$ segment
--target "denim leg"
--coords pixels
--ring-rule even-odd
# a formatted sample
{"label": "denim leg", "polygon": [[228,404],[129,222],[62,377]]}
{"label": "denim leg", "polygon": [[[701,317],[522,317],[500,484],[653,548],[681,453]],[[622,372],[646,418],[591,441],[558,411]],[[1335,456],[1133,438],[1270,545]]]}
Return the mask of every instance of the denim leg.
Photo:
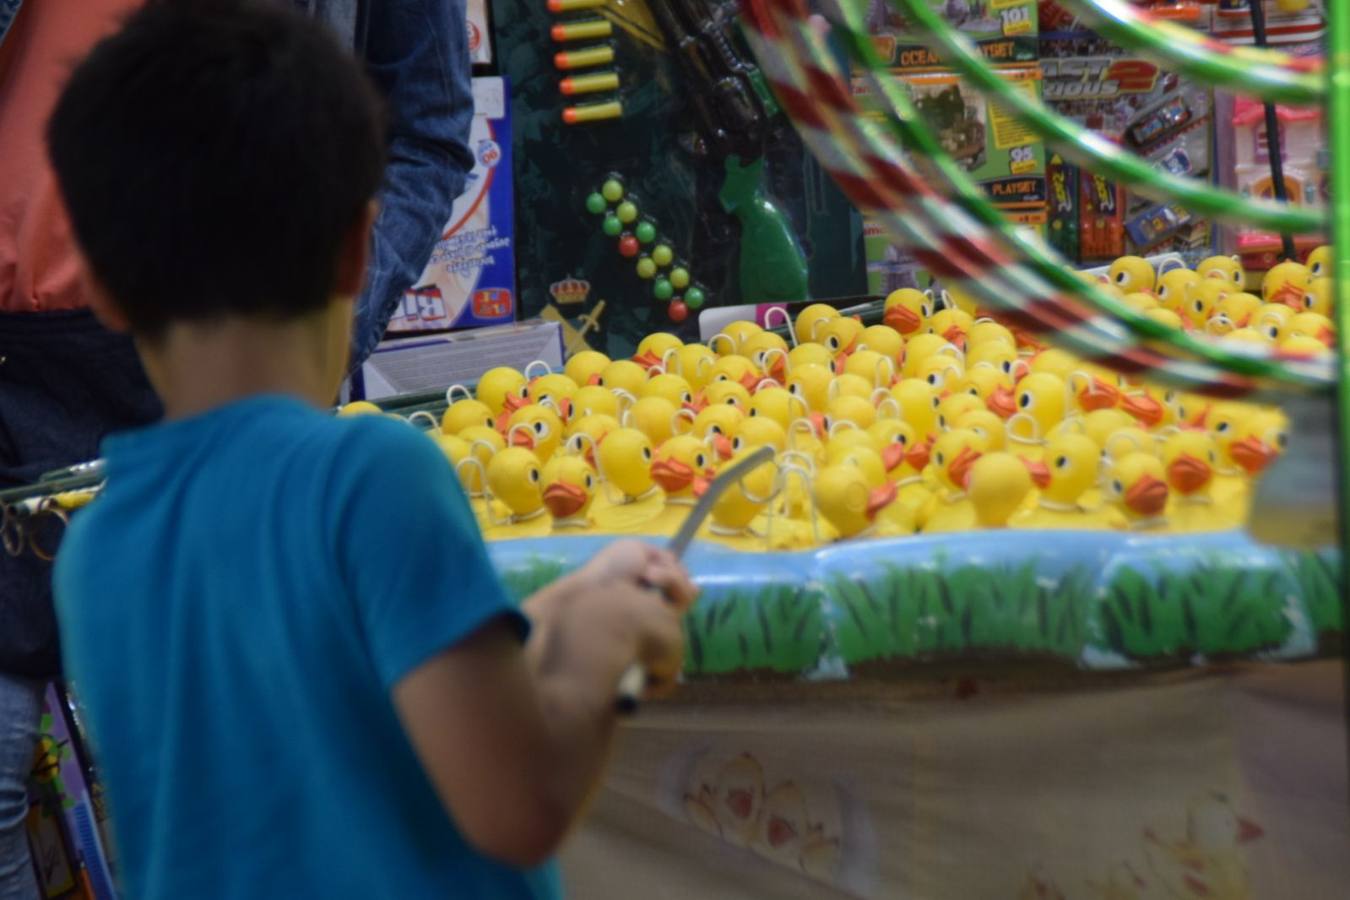
{"label": "denim leg", "polygon": [[39,895],[32,868],[24,823],[28,807],[26,781],[33,765],[36,737],[41,708],[43,684],[39,681],[11,676],[0,672],[0,900],[38,900]]}

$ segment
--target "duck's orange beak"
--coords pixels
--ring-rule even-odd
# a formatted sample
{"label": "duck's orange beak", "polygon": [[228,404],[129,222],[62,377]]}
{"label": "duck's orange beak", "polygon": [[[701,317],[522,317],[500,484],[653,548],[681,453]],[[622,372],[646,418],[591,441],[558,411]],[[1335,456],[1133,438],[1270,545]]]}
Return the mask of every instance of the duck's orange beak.
{"label": "duck's orange beak", "polygon": [[785,356],[781,354],[773,354],[772,362],[769,364],[766,374],[780,385],[785,382],[787,375],[787,360]]}
{"label": "duck's orange beak", "polygon": [[734,449],[732,441],[723,434],[717,433],[713,440],[713,449],[721,460],[729,460],[734,454]]}
{"label": "duck's orange beak", "polygon": [[1212,470],[1209,464],[1189,454],[1182,454],[1168,466],[1168,478],[1172,487],[1182,494],[1191,494],[1203,488],[1212,478]]}
{"label": "duck's orange beak", "polygon": [[1248,474],[1254,476],[1263,471],[1277,456],[1275,449],[1265,442],[1254,436],[1249,436],[1239,441],[1234,442],[1230,447],[1230,455]]}
{"label": "duck's orange beak", "polygon": [[892,442],[885,447],[882,452],[882,458],[886,471],[890,472],[900,465],[905,461],[907,448],[903,444]]}
{"label": "duck's orange beak", "polygon": [[675,493],[690,487],[693,483],[695,478],[695,471],[691,466],[674,459],[657,459],[651,466],[651,475],[654,481],[667,493]]}
{"label": "duck's orange beak", "polygon": [[883,318],[883,323],[903,335],[909,335],[916,331],[921,325],[921,319],[917,313],[901,305],[895,305],[885,311]]}
{"label": "duck's orange beak", "polygon": [[1004,385],[999,385],[991,394],[987,402],[988,408],[997,415],[1006,420],[1016,412],[1015,394],[1012,390]]}
{"label": "duck's orange beak", "polygon": [[524,397],[511,393],[504,396],[503,407],[503,411],[507,413],[512,413],[526,406],[530,405],[531,401]]}
{"label": "duck's orange beak", "polygon": [[745,389],[753,395],[762,377],[753,371],[747,371],[738,381]]}
{"label": "duck's orange beak", "polygon": [[572,402],[570,398],[564,397],[557,401],[557,405],[558,413],[562,421],[566,422],[570,421],[572,414]]}
{"label": "duck's orange beak", "polygon": [[1238,822],[1239,827],[1238,838],[1238,843],[1246,843],[1264,836],[1264,831],[1260,826],[1248,819],[1239,817]]}
{"label": "duck's orange beak", "polygon": [[906,451],[906,460],[916,471],[920,471],[928,465],[933,442],[933,438],[929,437],[922,441],[918,441]]}
{"label": "duck's orange beak", "polygon": [[601,374],[597,373],[592,373],[587,379],[586,384],[589,386],[600,386],[602,382]]}
{"label": "duck's orange beak", "polygon": [[1015,328],[1011,329],[1016,343],[1019,349],[1029,349],[1034,351],[1038,351],[1042,348],[1041,344],[1032,333],[1021,329]]}
{"label": "duck's orange beak", "polygon": [[1302,312],[1304,292],[1291,282],[1287,282],[1272,294],[1271,302],[1285,304],[1297,312]]}
{"label": "duck's orange beak", "polygon": [[1147,428],[1152,428],[1162,421],[1165,411],[1161,403],[1145,393],[1127,394],[1121,403],[1121,408]]}
{"label": "duck's orange beak", "polygon": [[1090,385],[1079,392],[1078,397],[1081,408],[1086,412],[1115,407],[1120,402],[1120,392],[1118,388],[1094,376]]}
{"label": "duck's orange beak", "polygon": [[682,404],[682,409],[692,412],[696,415],[709,405],[705,395],[701,392],[694,395],[692,400]]}
{"label": "duck's orange beak", "polygon": [[1021,460],[1027,470],[1036,486],[1042,490],[1048,487],[1051,481],[1051,473],[1049,467],[1040,461],[1029,460],[1024,458]]}
{"label": "duck's orange beak", "polygon": [[1320,341],[1328,347],[1333,347],[1336,338],[1335,331],[1323,325],[1319,330],[1317,337]]}
{"label": "duck's orange beak", "polygon": [[951,325],[943,334],[944,339],[951,343],[963,352],[966,350],[966,335],[963,329],[958,325]]}
{"label": "duck's orange beak", "polygon": [[510,433],[510,445],[514,447],[522,447],[532,450],[536,447],[533,435],[528,430],[518,427]]}
{"label": "duck's orange beak", "polygon": [[983,455],[979,452],[970,447],[962,447],[959,453],[948,465],[948,475],[953,484],[960,486],[963,490],[967,488],[970,475],[970,470],[974,463]]}
{"label": "duck's orange beak", "polygon": [[886,482],[869,492],[866,510],[866,516],[869,521],[873,520],[879,512],[894,501],[898,492],[897,486],[890,482]]}
{"label": "duck's orange beak", "polygon": [[1206,404],[1187,421],[1182,423],[1186,428],[1200,430],[1206,427],[1207,420],[1210,409],[1210,405]]}
{"label": "duck's orange beak", "polygon": [[653,368],[660,368],[664,365],[661,357],[657,356],[653,351],[648,350],[645,353],[633,356],[632,361],[643,367],[644,371],[649,371]]}
{"label": "duck's orange beak", "polygon": [[1145,474],[1123,494],[1123,502],[1131,510],[1141,516],[1150,517],[1160,515],[1165,508],[1170,491],[1166,483],[1148,474]]}
{"label": "duck's orange beak", "polygon": [[813,427],[813,430],[817,438],[824,439],[827,435],[827,430],[825,424],[825,415],[819,412],[810,412],[809,419]]}
{"label": "duck's orange beak", "polygon": [[555,519],[564,519],[576,515],[586,504],[588,496],[582,488],[559,480],[547,486],[542,495],[543,502]]}

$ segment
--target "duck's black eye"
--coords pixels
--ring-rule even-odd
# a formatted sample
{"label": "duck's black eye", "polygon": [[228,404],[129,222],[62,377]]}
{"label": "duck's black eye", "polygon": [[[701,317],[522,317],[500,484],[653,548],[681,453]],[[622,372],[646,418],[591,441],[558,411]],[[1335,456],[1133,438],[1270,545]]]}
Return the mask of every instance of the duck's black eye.
{"label": "duck's black eye", "polygon": [[738,402],[737,398],[733,395],[728,397],[725,401],[726,404],[732,406],[737,406]]}
{"label": "duck's black eye", "polygon": [[538,483],[540,479],[540,473],[538,469],[531,468],[528,473],[528,478],[531,483]]}
{"label": "duck's black eye", "polygon": [[1069,461],[1066,456],[1061,455],[1055,459],[1054,464],[1057,469],[1064,469],[1068,467]]}
{"label": "duck's black eye", "polygon": [[644,447],[641,453],[643,461],[647,462],[651,461],[652,457],[652,449],[649,447]]}
{"label": "duck's black eye", "polygon": [[723,433],[721,427],[715,424],[709,427],[709,432],[713,434],[721,435]]}
{"label": "duck's black eye", "polygon": [[493,419],[487,418],[484,422],[485,427],[491,428],[495,428],[495,423]]}
{"label": "duck's black eye", "polygon": [[706,465],[706,458],[703,454],[699,454],[694,457],[695,468],[703,469]]}
{"label": "duck's black eye", "polygon": [[1117,274],[1115,279],[1118,284],[1124,284],[1128,280],[1128,276],[1126,272],[1122,271]]}
{"label": "duck's black eye", "polygon": [[940,406],[941,399],[935,395],[932,400],[932,405],[935,410]]}
{"label": "duck's black eye", "polygon": [[738,437],[732,441],[732,446],[734,451],[739,451],[744,445],[742,438]]}
{"label": "duck's black eye", "polygon": [[1112,485],[1112,490],[1117,494],[1123,493],[1123,486],[1120,480],[1113,480]]}
{"label": "duck's black eye", "polygon": [[1001,368],[1005,374],[1011,374],[1013,369],[1013,364],[1011,360],[1006,360],[1002,363]]}
{"label": "duck's black eye", "polygon": [[542,421],[536,421],[533,426],[533,430],[537,435],[542,436],[547,432],[547,425]]}
{"label": "duck's black eye", "polygon": [[895,442],[903,446],[907,445],[907,438],[902,434],[897,434],[895,437]]}
{"label": "duck's black eye", "polygon": [[1223,433],[1228,431],[1230,427],[1230,423],[1224,421],[1220,421],[1216,426],[1216,432]]}
{"label": "duck's black eye", "polygon": [[947,426],[945,415],[938,415],[938,424],[941,429],[946,430]]}
{"label": "duck's black eye", "polygon": [[935,454],[934,459],[938,466],[942,466],[944,463],[944,454],[940,453]]}
{"label": "duck's black eye", "polygon": [[1198,299],[1194,301],[1193,306],[1195,312],[1199,313],[1204,311],[1204,305],[1202,299]]}
{"label": "duck's black eye", "polygon": [[1031,406],[1032,399],[1030,393],[1023,393],[1018,398],[1018,407],[1025,409]]}

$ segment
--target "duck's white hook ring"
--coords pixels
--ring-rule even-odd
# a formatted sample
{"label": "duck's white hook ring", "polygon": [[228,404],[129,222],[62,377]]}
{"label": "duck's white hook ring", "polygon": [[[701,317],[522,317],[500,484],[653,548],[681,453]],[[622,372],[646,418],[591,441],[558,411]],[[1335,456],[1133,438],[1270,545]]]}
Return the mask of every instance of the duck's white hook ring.
{"label": "duck's white hook ring", "polygon": [[460,383],[453,383],[446,389],[445,396],[448,407],[456,402],[455,397],[456,393],[463,393],[463,399],[474,400],[474,394],[468,387]]}
{"label": "duck's white hook ring", "polygon": [[792,346],[796,347],[798,342],[793,321],[786,307],[782,306],[771,306],[763,315],[765,329],[772,327],[770,323],[776,314],[781,315],[787,328]]}
{"label": "duck's white hook ring", "polygon": [[522,372],[527,381],[532,380],[531,372],[537,367],[543,368],[543,374],[553,374],[552,368],[545,360],[539,359],[535,359],[526,365]]}
{"label": "duck's white hook ring", "polygon": [[732,345],[729,353],[734,355],[738,352],[739,348],[734,338],[728,334],[722,333],[718,333],[708,340],[707,345],[709,349],[716,353],[716,347],[719,340],[723,340],[728,342]]}
{"label": "duck's white hook ring", "polygon": [[427,411],[423,410],[419,410],[406,417],[409,424],[415,425],[419,422],[424,421],[428,423],[428,428],[433,431],[439,429],[439,421],[434,415]]}

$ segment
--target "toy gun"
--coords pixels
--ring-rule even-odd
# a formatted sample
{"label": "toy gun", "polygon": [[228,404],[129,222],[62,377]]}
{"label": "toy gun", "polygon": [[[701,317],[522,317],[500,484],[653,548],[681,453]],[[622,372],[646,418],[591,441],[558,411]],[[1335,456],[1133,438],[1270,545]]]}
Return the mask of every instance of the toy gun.
{"label": "toy gun", "polygon": [[740,285],[743,302],[807,299],[808,293],[806,260],[785,215],[762,191],[763,155],[778,108],[756,67],[741,56],[731,34],[736,22],[735,4],[719,4],[712,0],[653,0],[648,4],[669,48],[673,50],[698,122],[698,149],[724,161],[727,176],[719,196],[722,207],[741,223]]}

